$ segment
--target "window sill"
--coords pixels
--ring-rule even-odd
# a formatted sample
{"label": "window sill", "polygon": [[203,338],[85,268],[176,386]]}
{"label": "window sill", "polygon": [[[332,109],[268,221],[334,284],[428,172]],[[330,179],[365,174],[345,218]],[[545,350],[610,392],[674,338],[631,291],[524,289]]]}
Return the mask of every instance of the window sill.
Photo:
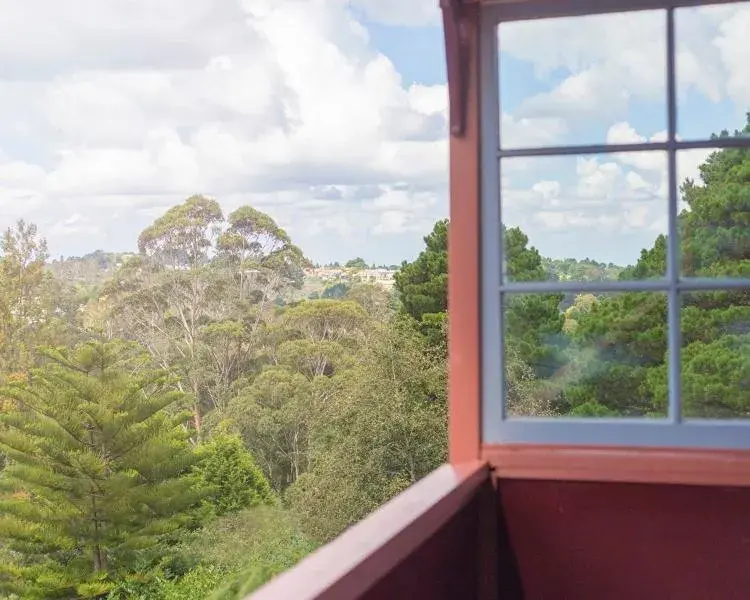
{"label": "window sill", "polygon": [[621,447],[569,446],[552,446],[521,444],[495,444],[483,446],[481,450],[482,458],[490,464],[496,477],[506,479],[530,479],[692,485],[750,487],[750,451]]}

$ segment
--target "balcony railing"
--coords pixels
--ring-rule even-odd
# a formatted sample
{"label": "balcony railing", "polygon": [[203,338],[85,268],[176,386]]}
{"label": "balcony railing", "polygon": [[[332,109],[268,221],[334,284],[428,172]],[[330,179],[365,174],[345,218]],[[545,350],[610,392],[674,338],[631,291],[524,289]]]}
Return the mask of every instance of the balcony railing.
{"label": "balcony railing", "polygon": [[442,466],[403,492],[362,521],[250,596],[247,600],[332,600],[416,598],[444,599],[463,598],[492,598],[491,592],[496,589],[493,522],[495,510],[489,469],[484,463],[476,462],[470,464]]}

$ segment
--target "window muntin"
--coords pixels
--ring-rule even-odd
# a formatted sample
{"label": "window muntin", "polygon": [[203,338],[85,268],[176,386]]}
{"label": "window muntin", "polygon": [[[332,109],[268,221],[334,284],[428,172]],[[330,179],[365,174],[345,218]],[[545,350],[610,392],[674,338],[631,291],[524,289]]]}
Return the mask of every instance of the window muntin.
{"label": "window muntin", "polygon": [[[546,17],[533,11],[560,11],[546,3],[522,3],[517,6],[491,7],[485,10],[481,37],[483,134],[482,138],[483,366],[483,443],[519,443],[664,446],[669,447],[750,448],[750,421],[731,417],[731,410],[707,411],[696,404],[695,373],[713,349],[685,346],[685,305],[718,294],[734,294],[746,298],[750,292],[750,278],[705,275],[703,271],[688,272],[678,233],[681,204],[679,192],[679,159],[697,149],[749,148],[750,139],[739,137],[681,139],[678,133],[677,63],[674,57],[680,10],[665,2],[645,1],[632,8],[664,8],[655,13],[662,21],[666,103],[666,131],[662,138],[599,144],[590,139],[573,145],[548,145],[517,142],[503,144],[499,94],[497,27],[505,19]],[[503,204],[502,175],[508,161],[583,155],[621,155],[625,152],[665,156],[667,165],[664,195],[667,229],[664,272],[656,276],[604,281],[568,280],[564,281],[522,280],[509,269],[502,226],[507,220]],[[517,411],[518,393],[506,385],[507,367],[513,368],[513,356],[505,350],[509,327],[518,327],[518,315],[508,314],[513,308],[513,298],[573,293],[588,293],[610,295],[643,294],[664,304],[664,340],[666,359],[659,375],[663,381],[659,410],[639,417],[598,415],[594,418],[550,417],[536,406],[536,417]],[[750,360],[750,348],[741,341],[730,348],[736,351],[736,360]],[[735,381],[738,393],[722,395],[722,403],[731,408],[742,391],[742,381]],[[727,315],[727,325],[741,331],[746,323],[740,316]],[[571,3],[570,10],[580,15],[587,14],[587,2]],[[682,393],[683,377],[694,377],[685,383],[690,389]],[[721,380],[720,369],[713,378]]]}

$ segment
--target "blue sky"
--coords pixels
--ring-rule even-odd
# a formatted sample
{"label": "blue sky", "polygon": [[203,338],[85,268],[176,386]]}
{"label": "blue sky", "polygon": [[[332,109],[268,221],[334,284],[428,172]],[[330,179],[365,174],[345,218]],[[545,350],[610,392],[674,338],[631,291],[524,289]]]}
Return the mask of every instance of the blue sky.
{"label": "blue sky", "polygon": [[[447,100],[442,32],[437,0],[240,0],[218,3],[208,0],[126,1],[91,4],[83,0],[71,0],[63,7],[51,0],[0,0],[0,108],[6,117],[0,125],[0,226],[21,217],[37,222],[54,255],[81,254],[95,249],[132,250],[139,232],[172,205],[196,192],[216,197],[227,212],[246,203],[272,215],[313,260],[323,262],[361,256],[369,261],[390,264],[415,257],[434,221],[447,215]],[[663,14],[637,14],[510,24],[501,29],[500,85],[504,145],[525,145],[618,142],[650,139],[666,130]],[[665,158],[648,154],[508,161],[503,167],[503,196],[508,224],[521,226],[544,255],[630,263],[666,227]],[[750,104],[750,11],[746,5],[682,11],[677,16],[679,135],[698,139],[716,131],[741,127]],[[679,176],[694,177],[707,152],[696,151],[679,156]]]}

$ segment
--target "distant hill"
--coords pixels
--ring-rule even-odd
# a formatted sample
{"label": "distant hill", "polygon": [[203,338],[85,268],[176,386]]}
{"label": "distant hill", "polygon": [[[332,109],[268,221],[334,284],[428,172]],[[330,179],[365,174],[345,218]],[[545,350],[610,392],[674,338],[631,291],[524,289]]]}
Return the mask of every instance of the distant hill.
{"label": "distant hill", "polygon": [[[96,297],[101,286],[113,276],[118,267],[135,254],[122,252],[108,252],[97,250],[84,256],[61,258],[49,262],[48,267],[55,277],[79,289],[86,297]],[[393,283],[392,275],[397,269],[396,265],[377,269],[366,269],[355,272],[351,269],[329,267],[306,269],[303,287],[299,290],[289,290],[289,300],[297,300],[309,297],[322,297],[328,288],[340,284],[347,285],[355,281],[371,281],[382,285],[389,290]],[[616,280],[625,267],[612,264],[601,263],[590,259],[554,259],[542,257],[542,263],[550,280],[565,281],[584,281],[588,282],[610,280]],[[571,294],[563,303],[565,308],[572,303],[575,295]]]}
{"label": "distant hill", "polygon": [[550,280],[559,281],[583,281],[590,282],[612,280],[616,280],[625,267],[616,265],[612,263],[602,263],[589,259],[578,260],[573,258],[559,259],[543,258],[542,263]]}
{"label": "distant hill", "polygon": [[105,252],[100,249],[80,257],[61,258],[49,262],[48,267],[55,277],[81,289],[91,292],[96,291],[102,284],[113,276],[117,268],[125,261],[134,255],[133,253],[113,252]]}

